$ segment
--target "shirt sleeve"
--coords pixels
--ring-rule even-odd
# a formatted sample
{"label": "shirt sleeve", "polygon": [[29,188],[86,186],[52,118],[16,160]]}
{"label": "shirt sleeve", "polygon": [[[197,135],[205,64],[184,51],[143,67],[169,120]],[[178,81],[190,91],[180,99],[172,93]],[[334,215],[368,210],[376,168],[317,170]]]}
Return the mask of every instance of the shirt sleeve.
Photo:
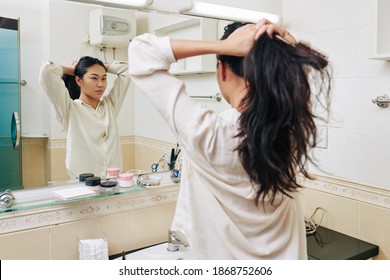
{"label": "shirt sleeve", "polygon": [[114,82],[114,84],[107,95],[107,101],[111,102],[115,110],[116,116],[118,116],[124,99],[128,90],[130,83],[130,78],[128,75],[128,64],[123,64],[119,62],[113,62],[110,66],[107,72],[116,75],[117,77]]}
{"label": "shirt sleeve", "polygon": [[57,118],[63,126],[65,130],[67,130],[68,122],[68,117],[70,105],[72,101],[69,95],[68,89],[67,89],[63,80],[62,79],[63,71],[62,67],[58,64],[49,62],[44,62],[41,67],[39,81],[47,95],[55,110]]}
{"label": "shirt sleeve", "polygon": [[228,123],[221,120],[215,112],[194,101],[186,92],[185,83],[168,72],[171,63],[176,62],[171,47],[169,37],[160,37],[150,34],[144,34],[133,39],[129,46],[129,58],[132,62],[129,69],[129,73],[133,81],[143,92],[154,105],[168,124],[179,143],[186,152],[186,158],[197,163],[193,165],[203,169],[219,169],[222,165],[227,166],[221,161],[227,148],[233,150],[233,148],[226,145],[232,145],[233,141],[225,141],[219,137],[222,135],[231,135],[232,130]]}

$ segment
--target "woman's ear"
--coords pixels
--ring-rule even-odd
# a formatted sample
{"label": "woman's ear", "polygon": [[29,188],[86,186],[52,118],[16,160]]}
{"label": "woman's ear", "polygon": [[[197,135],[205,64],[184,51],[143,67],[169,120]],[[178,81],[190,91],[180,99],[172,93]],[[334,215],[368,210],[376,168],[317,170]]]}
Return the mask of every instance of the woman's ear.
{"label": "woman's ear", "polygon": [[81,87],[81,81],[82,81],[79,76],[75,76],[75,80],[79,87]]}
{"label": "woman's ear", "polygon": [[218,63],[219,74],[221,78],[222,81],[225,81],[226,79],[226,70],[227,70],[226,68],[227,66],[223,61],[219,60]]}

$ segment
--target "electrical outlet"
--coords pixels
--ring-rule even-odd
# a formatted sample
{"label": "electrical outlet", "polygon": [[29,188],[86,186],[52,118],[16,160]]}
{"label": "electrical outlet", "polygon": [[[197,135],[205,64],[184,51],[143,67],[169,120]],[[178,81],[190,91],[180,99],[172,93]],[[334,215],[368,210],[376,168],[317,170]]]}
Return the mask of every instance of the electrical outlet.
{"label": "electrical outlet", "polygon": [[320,148],[327,149],[328,143],[328,127],[326,126],[317,125],[317,142],[318,140],[317,147]]}

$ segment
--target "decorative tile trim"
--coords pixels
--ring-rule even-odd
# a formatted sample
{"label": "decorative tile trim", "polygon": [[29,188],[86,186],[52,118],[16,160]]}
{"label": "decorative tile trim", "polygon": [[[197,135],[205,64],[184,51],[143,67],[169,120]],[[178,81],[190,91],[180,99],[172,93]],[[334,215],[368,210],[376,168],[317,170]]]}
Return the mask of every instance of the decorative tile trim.
{"label": "decorative tile trim", "polygon": [[121,136],[120,138],[120,142],[122,145],[125,144],[134,144],[135,142],[136,136],[132,135],[133,136]]}
{"label": "decorative tile trim", "polygon": [[164,151],[168,151],[177,144],[175,143],[173,143],[161,141],[149,138],[138,136],[135,137],[135,142],[133,143],[137,144],[142,145],[147,147]]}
{"label": "decorative tile trim", "polygon": [[66,139],[53,139],[49,138],[47,144],[47,148],[50,149],[66,149]]}
{"label": "decorative tile trim", "polygon": [[313,180],[302,179],[303,185],[307,188],[331,194],[358,201],[390,209],[390,190],[379,186],[364,184],[354,181],[336,177],[312,174]]}
{"label": "decorative tile trim", "polygon": [[37,144],[41,145],[48,139],[46,138],[22,138],[22,145],[37,145]]}
{"label": "decorative tile trim", "polygon": [[17,231],[30,229],[64,223],[86,219],[97,216],[101,216],[130,211],[142,208],[153,207],[176,202],[177,200],[179,185],[168,185],[163,187],[154,189],[147,189],[143,191],[103,197],[67,203],[34,209],[24,210],[2,213],[0,215],[0,234],[10,233]]}
{"label": "decorative tile trim", "polygon": [[[66,147],[66,139],[53,139],[49,138],[48,141],[47,145],[49,149],[61,148],[65,149]],[[134,144],[136,136],[121,136],[120,139],[120,143],[123,144]]]}

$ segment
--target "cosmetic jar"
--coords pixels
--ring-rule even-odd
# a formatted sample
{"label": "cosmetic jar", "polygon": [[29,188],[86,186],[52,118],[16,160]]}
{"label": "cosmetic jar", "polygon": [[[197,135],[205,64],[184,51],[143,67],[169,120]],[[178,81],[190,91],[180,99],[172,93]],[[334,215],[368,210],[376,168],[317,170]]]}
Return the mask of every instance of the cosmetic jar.
{"label": "cosmetic jar", "polygon": [[120,168],[114,167],[110,167],[112,168],[107,168],[106,171],[106,178],[109,179],[118,179],[120,172]]}
{"label": "cosmetic jar", "polygon": [[97,190],[101,182],[101,178],[99,177],[97,177],[93,176],[95,177],[87,177],[85,180],[85,185],[91,189],[96,190]]}
{"label": "cosmetic jar", "polygon": [[94,177],[94,174],[92,173],[81,173],[83,174],[79,174],[79,182],[85,182],[86,178],[90,177]]}
{"label": "cosmetic jar", "polygon": [[118,183],[120,187],[124,187],[124,188],[128,187],[132,187],[134,185],[133,174],[131,173],[123,173],[119,175]]}
{"label": "cosmetic jar", "polygon": [[114,180],[108,180],[100,183],[99,192],[102,194],[110,193],[114,193],[118,191],[117,186],[117,182]]}

